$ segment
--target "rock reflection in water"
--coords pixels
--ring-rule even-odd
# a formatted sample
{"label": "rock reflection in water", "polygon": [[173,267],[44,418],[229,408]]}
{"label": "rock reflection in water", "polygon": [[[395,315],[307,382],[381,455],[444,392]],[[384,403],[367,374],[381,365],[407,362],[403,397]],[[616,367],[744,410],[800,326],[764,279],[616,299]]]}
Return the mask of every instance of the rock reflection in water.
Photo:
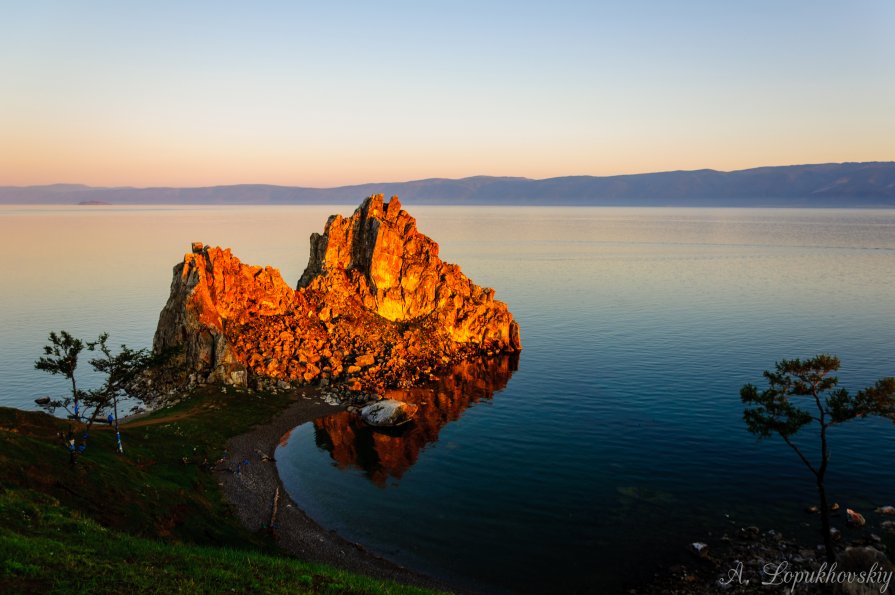
{"label": "rock reflection in water", "polygon": [[450,372],[427,386],[403,390],[387,390],[384,397],[418,404],[419,408],[414,420],[405,426],[387,429],[367,426],[357,414],[346,411],[314,420],[316,445],[330,452],[332,459],[342,468],[362,468],[371,481],[384,488],[389,478],[399,478],[417,461],[420,451],[428,444],[437,441],[440,430],[448,423],[458,419],[464,410],[483,399],[491,399],[494,393],[503,389],[518,366],[518,353],[488,358],[475,359],[457,364]]}

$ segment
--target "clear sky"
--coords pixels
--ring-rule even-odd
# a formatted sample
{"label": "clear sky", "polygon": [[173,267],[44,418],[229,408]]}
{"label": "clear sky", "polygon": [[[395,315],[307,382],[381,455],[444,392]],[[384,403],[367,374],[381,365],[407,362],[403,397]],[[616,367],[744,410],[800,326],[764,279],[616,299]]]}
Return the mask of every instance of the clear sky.
{"label": "clear sky", "polygon": [[95,185],[201,185],[247,183],[329,186],[363,182],[477,175],[508,175],[538,178],[578,174],[602,175],[707,167],[726,170],[765,165],[843,161],[895,160],[895,7],[893,0],[783,0],[471,1],[454,0],[290,2],[86,1],[0,1],[0,184],[83,183]]}

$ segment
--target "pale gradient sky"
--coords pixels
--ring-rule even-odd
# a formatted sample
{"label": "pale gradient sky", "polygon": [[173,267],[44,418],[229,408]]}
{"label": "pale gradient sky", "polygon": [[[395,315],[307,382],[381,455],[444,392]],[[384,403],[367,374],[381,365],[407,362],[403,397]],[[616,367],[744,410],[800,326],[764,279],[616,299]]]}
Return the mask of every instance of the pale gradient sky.
{"label": "pale gradient sky", "polygon": [[477,175],[514,175],[538,178],[577,174],[601,175],[709,167],[726,170],[763,165],[841,161],[895,160],[895,5],[892,0],[808,1],[631,0],[614,2],[393,1],[273,2],[108,2],[30,0],[0,3],[0,185],[81,182],[94,185],[185,186],[242,183],[329,186],[363,182]]}

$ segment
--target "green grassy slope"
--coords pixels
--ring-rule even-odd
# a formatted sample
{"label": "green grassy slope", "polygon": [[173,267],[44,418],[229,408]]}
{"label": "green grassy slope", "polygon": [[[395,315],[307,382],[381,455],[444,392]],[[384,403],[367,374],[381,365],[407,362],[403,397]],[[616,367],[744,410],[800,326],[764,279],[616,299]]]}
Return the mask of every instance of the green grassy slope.
{"label": "green grassy slope", "polygon": [[148,424],[123,429],[125,457],[114,454],[112,431],[93,430],[87,453],[73,466],[57,435],[68,423],[40,413],[0,408],[0,592],[221,592],[306,592],[411,593],[419,590],[356,576],[321,565],[309,564],[281,555],[268,536],[247,532],[231,512],[218,487],[211,466],[224,455],[225,440],[269,418],[287,404],[286,396],[225,394],[208,391],[139,422]]}

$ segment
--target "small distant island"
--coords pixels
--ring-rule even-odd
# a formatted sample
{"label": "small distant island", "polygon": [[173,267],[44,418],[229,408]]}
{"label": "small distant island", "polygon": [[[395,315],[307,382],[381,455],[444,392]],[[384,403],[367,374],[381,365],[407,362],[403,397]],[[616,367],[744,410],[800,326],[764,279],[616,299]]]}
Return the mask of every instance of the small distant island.
{"label": "small distant island", "polygon": [[111,203],[103,201],[95,200],[84,200],[86,201],[81,201],[77,203],[80,206],[98,206],[111,205]]}
{"label": "small distant island", "polygon": [[761,167],[727,172],[708,169],[602,176],[579,175],[539,179],[520,177],[475,176],[458,179],[436,178],[402,182],[380,182],[330,188],[316,188],[253,184],[185,188],[167,187],[93,187],[76,184],[58,184],[22,187],[0,186],[0,204],[105,204],[226,205],[354,204],[357,197],[378,194],[403,196],[408,204],[473,205],[659,206],[720,207],[792,207],[895,208],[895,162],[856,162]]}

